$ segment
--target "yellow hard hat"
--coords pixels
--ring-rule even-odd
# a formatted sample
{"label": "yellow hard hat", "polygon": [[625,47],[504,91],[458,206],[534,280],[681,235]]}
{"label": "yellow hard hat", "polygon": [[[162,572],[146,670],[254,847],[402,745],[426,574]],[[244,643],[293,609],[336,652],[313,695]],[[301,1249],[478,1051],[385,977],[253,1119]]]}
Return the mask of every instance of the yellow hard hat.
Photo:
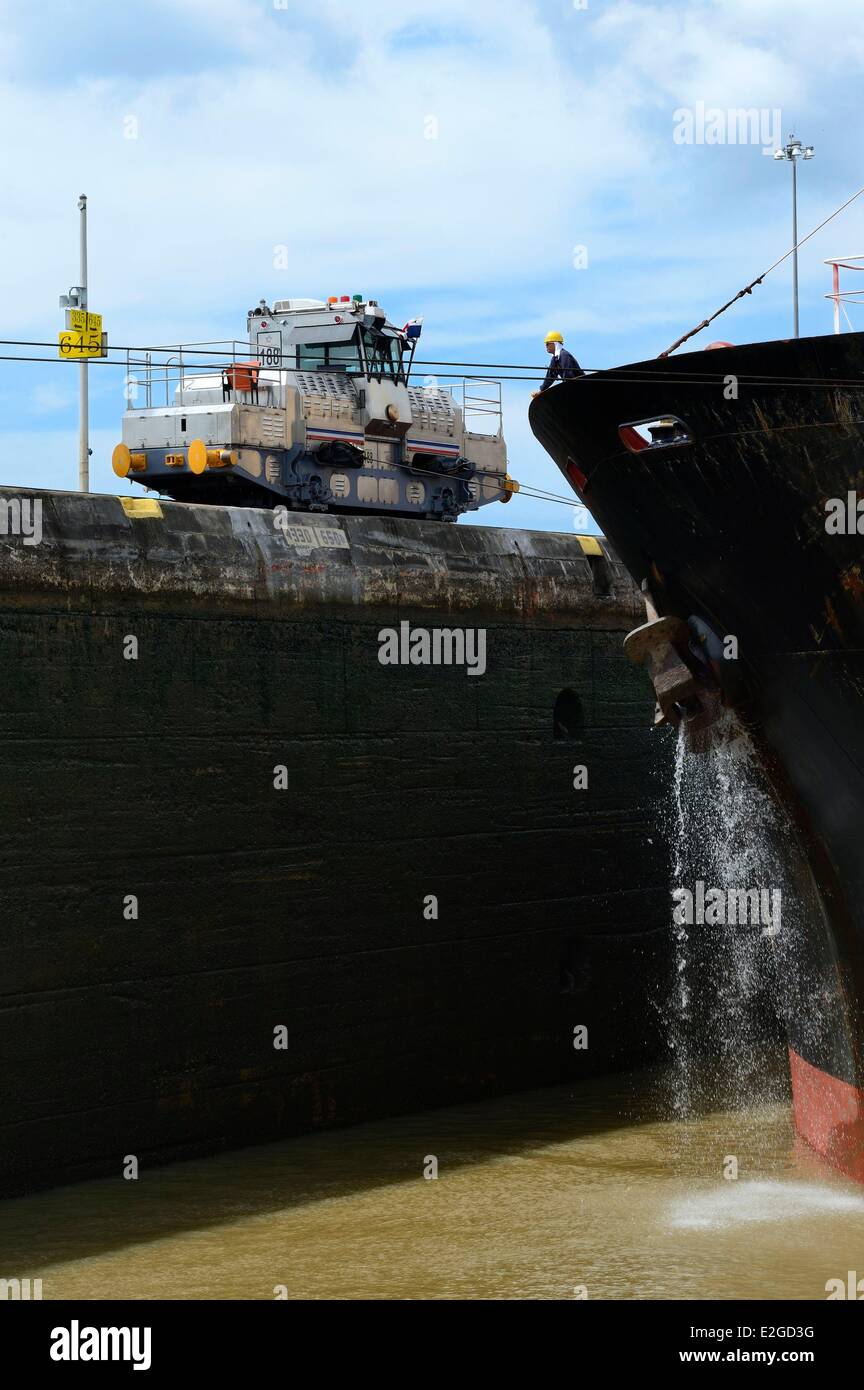
{"label": "yellow hard hat", "polygon": [[556,342],[563,344],[564,341],[563,336],[559,331],[551,331],[546,334],[544,341],[545,343]]}

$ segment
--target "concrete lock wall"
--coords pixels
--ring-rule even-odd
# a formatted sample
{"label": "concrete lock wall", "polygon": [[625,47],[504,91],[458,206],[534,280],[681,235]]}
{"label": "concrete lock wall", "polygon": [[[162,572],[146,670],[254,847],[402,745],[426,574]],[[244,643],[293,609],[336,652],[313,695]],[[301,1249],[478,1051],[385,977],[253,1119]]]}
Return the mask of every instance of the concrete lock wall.
{"label": "concrete lock wall", "polygon": [[[121,1171],[124,1154],[146,1163],[608,1070],[646,1059],[655,1041],[654,997],[665,988],[668,887],[665,854],[651,820],[662,741],[651,735],[651,688],[621,654],[622,635],[642,620],[642,602],[611,554],[586,558],[578,537],[377,518],[296,517],[284,533],[269,512],[0,489],[0,672],[4,750],[0,795],[2,1131],[0,1193]],[[485,630],[486,674],[455,665],[381,665],[378,633],[406,621],[416,627]],[[14,533],[14,498],[41,504],[41,537],[35,545]],[[588,789],[574,790],[574,766],[587,767]],[[574,1028],[588,1026],[588,1048],[574,1049]]]}

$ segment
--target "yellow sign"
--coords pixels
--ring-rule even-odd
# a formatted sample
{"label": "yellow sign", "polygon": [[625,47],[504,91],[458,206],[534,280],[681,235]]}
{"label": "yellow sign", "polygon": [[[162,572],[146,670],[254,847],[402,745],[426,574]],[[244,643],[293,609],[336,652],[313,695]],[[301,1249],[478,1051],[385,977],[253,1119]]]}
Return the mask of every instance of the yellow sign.
{"label": "yellow sign", "polygon": [[102,355],[102,333],[72,331],[59,332],[59,356],[64,359],[82,359],[90,357],[97,357]]}
{"label": "yellow sign", "polygon": [[95,333],[102,335],[102,315],[81,310],[69,310],[67,328],[80,333]]}

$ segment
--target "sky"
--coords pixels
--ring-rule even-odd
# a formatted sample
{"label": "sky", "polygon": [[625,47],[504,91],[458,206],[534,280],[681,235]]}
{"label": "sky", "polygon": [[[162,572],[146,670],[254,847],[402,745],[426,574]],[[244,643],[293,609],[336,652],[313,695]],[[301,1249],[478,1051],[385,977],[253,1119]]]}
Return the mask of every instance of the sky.
{"label": "sky", "polygon": [[[864,184],[858,147],[864,62],[864,3],[854,0],[472,0],[138,0],[42,0],[35,6],[0,0],[0,242],[4,339],[54,343],[64,324],[57,298],[78,280],[78,194],[89,196],[89,306],[102,314],[111,344],[132,345],[244,337],[246,311],[261,299],[360,293],[378,299],[393,323],[424,315],[420,358],[456,362],[545,365],[544,333],[558,328],[583,367],[604,367],[653,357],[781,256],[791,245],[790,168],[770,156],[792,131],[816,151],[799,170],[799,227],[807,232]],[[45,363],[0,363],[0,483],[43,487],[77,487],[78,368],[53,360],[56,348],[4,349],[52,357]],[[800,250],[801,334],[832,332],[828,256],[864,254],[864,196]],[[789,262],[691,345],[783,338],[792,332]],[[91,487],[97,491],[139,490],[114,478],[109,462],[124,408],[122,366],[93,364],[91,377]],[[525,484],[564,494],[563,479],[527,427],[528,380],[504,388],[504,422],[511,474]],[[484,508],[471,522],[559,530],[594,529],[572,505],[525,497]],[[735,114],[745,108],[759,117],[744,127]],[[864,310],[850,308],[853,327],[864,328]]]}

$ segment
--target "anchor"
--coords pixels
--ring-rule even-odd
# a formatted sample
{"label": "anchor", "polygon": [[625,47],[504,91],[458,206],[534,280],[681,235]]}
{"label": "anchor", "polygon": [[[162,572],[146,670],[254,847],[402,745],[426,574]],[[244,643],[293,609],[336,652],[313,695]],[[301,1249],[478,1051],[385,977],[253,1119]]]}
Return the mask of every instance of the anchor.
{"label": "anchor", "polygon": [[688,734],[700,732],[717,722],[722,709],[720,691],[705,682],[709,677],[707,666],[700,668],[689,649],[692,633],[686,622],[674,615],[654,619],[631,631],[624,640],[624,652],[634,664],[646,666],[656,694],[655,726],[668,723],[677,728],[682,722],[686,724]]}

